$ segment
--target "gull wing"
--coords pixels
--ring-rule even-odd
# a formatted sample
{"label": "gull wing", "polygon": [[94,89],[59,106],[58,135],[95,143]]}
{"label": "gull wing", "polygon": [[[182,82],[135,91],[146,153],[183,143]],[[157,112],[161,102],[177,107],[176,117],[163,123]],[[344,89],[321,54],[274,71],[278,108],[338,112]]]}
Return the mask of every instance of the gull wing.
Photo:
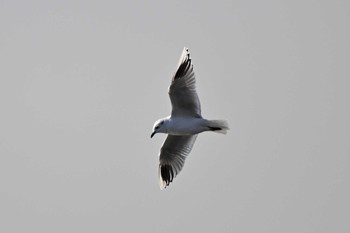
{"label": "gull wing", "polygon": [[159,170],[160,188],[163,189],[167,187],[180,172],[184,166],[185,160],[188,155],[192,149],[194,143],[197,137],[197,133],[196,135],[188,135],[184,136],[172,135],[168,135],[160,151],[159,160]]}
{"label": "gull wing", "polygon": [[171,117],[182,116],[201,117],[201,108],[199,99],[196,90],[196,85],[195,74],[193,68],[193,66],[188,48],[184,48],[175,74],[172,79],[171,84],[169,88],[169,94],[172,105],[172,110]]}

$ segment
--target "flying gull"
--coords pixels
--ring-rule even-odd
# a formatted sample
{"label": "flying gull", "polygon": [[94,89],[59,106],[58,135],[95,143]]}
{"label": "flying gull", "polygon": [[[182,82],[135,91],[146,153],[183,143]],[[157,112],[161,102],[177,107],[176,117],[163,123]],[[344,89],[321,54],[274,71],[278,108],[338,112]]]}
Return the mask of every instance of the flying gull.
{"label": "flying gull", "polygon": [[160,150],[159,159],[159,173],[160,189],[162,190],[168,186],[182,169],[186,158],[189,154],[199,133],[206,131],[211,131],[219,133],[226,134],[228,127],[228,123],[224,120],[207,120],[201,116],[201,108],[195,85],[196,80],[192,62],[188,48],[185,47],[183,51],[176,71],[173,77],[168,91],[172,106],[172,111],[170,116],[160,119],[155,122],[151,136],[151,138],[157,133],[164,133],[168,135]]}

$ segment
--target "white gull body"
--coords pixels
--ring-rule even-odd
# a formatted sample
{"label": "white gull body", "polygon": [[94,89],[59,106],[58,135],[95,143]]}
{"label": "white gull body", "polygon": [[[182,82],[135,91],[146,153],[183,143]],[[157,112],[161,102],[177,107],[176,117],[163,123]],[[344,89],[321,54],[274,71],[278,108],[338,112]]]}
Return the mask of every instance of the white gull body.
{"label": "white gull body", "polygon": [[159,158],[159,174],[160,188],[163,189],[168,186],[182,169],[186,158],[188,156],[199,133],[206,131],[211,131],[225,134],[229,128],[227,122],[223,120],[209,120],[202,118],[200,102],[196,91],[195,82],[195,75],[193,70],[193,66],[188,49],[184,47],[176,72],[173,77],[169,90],[169,94],[172,105],[172,111],[170,116],[161,119],[155,122],[151,136],[152,137],[157,133],[166,133],[168,135],[160,151]]}

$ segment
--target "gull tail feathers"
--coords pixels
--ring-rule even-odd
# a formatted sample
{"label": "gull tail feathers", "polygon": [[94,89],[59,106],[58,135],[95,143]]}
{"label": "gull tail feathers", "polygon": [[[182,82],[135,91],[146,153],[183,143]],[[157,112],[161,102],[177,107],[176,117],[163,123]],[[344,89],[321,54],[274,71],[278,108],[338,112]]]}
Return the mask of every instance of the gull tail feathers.
{"label": "gull tail feathers", "polygon": [[217,133],[226,134],[229,129],[228,122],[224,120],[209,120],[208,123],[208,131],[212,131]]}

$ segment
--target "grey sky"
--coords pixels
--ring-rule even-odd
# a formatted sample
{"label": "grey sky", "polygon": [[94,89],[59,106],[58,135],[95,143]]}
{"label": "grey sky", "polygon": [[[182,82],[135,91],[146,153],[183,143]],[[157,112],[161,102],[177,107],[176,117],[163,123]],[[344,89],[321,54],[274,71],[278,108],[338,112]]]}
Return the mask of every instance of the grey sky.
{"label": "grey sky", "polygon": [[[245,232],[350,232],[350,194],[350,138],[349,77],[350,5],[348,1],[216,1],[9,1],[3,0],[0,4],[0,207],[0,232]],[[203,117],[213,119],[228,119],[231,129],[226,136],[206,132],[200,135],[181,173],[167,190],[159,191],[157,174],[159,149],[166,135],[156,135],[151,141],[149,137],[155,120],[171,113],[167,89],[184,45],[190,49],[197,78],[198,93],[201,100]]]}

